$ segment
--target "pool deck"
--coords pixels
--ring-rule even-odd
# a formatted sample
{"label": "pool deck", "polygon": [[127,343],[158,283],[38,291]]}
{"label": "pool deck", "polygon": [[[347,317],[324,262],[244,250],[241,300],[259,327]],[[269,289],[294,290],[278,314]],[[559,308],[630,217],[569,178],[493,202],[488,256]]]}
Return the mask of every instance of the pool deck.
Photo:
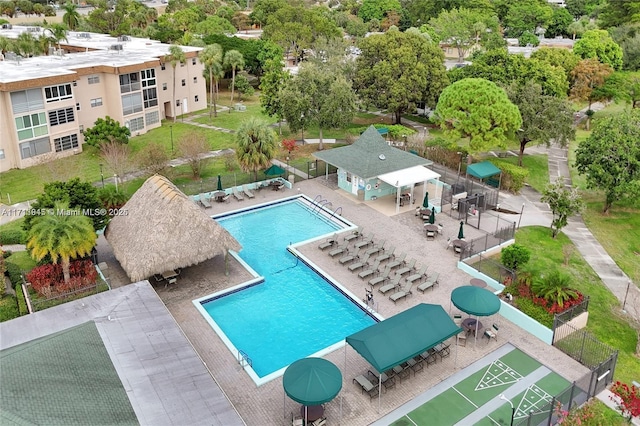
{"label": "pool deck", "polygon": [[[457,269],[457,258],[452,249],[447,249],[447,238],[455,239],[460,222],[444,214],[437,214],[436,223],[443,223],[443,233],[434,240],[426,241],[422,220],[415,216],[415,205],[402,207],[400,214],[395,214],[395,207],[390,199],[379,199],[373,202],[360,202],[343,191],[324,184],[320,178],[298,183],[291,189],[282,191],[258,190],[255,198],[227,203],[214,203],[206,212],[212,215],[303,193],[311,198],[320,195],[332,203],[332,209],[342,207],[343,216],[357,225],[364,227],[366,232],[374,232],[376,240],[386,239],[386,246],[396,246],[396,254],[406,253],[408,258],[417,258],[417,265],[429,264],[428,273],[440,272],[439,286],[422,294],[414,290],[413,295],[394,304],[389,298],[376,291],[374,297],[379,313],[386,318],[420,303],[441,304],[446,310],[450,309],[450,293],[455,287],[468,284],[471,277]],[[224,260],[219,256],[206,262],[183,270],[177,284],[165,288],[164,283],[151,282],[161,299],[220,386],[248,425],[269,425],[290,424],[291,412],[299,412],[299,404],[284,396],[281,377],[258,387],[242,369],[234,357],[193,305],[192,300],[241,283],[251,278],[238,262],[231,259],[228,266],[229,275],[225,274]],[[380,411],[377,406],[377,399],[370,400],[351,379],[365,372],[372,367],[351,348],[341,349],[324,356],[340,368],[344,376],[343,390],[335,400],[326,404],[326,415],[330,425],[339,423],[342,402],[342,424],[355,425],[367,425],[375,421],[503,345],[507,341],[571,381],[576,380],[586,374],[587,369],[558,350],[546,344],[497,315],[483,320],[485,324],[497,323],[501,326],[497,342],[479,338],[477,344],[469,337],[466,347],[457,347],[457,363],[454,367],[455,344],[452,345],[452,356],[401,383],[382,395]],[[364,298],[366,283],[312,243],[299,248],[303,254],[357,296]],[[128,279],[114,258],[107,243],[101,236],[99,246],[100,260],[108,264],[106,275],[114,287],[128,284]],[[483,235],[481,231],[466,225],[465,234],[468,239]],[[315,306],[301,306],[301,309],[320,309]]]}

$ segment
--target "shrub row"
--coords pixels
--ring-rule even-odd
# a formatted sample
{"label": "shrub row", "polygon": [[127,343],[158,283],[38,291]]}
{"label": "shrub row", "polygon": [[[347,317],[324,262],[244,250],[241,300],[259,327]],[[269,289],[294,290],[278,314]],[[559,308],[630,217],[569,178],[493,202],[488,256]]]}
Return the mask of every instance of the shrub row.
{"label": "shrub row", "polygon": [[504,161],[496,160],[491,160],[492,163],[502,171],[502,175],[500,188],[518,194],[522,188],[529,173],[527,169],[518,166]]}
{"label": "shrub row", "polygon": [[0,234],[0,244],[4,245],[17,244],[26,244],[26,235],[24,231],[20,229],[5,229]]}
{"label": "shrub row", "polygon": [[11,319],[16,318],[20,315],[17,304],[16,299],[13,295],[5,294],[0,297],[0,322],[6,321]]}
{"label": "shrub row", "polygon": [[[409,128],[402,125],[392,125],[378,124],[374,124],[374,127],[379,128],[384,128],[388,129],[388,134],[391,139],[396,140],[401,140],[404,136],[408,136],[417,132],[413,129]],[[364,132],[368,127],[361,127],[350,129],[350,133],[351,133],[357,136]]]}
{"label": "shrub row", "polygon": [[6,270],[6,274],[10,280],[13,288],[22,283],[21,271],[19,266],[7,260],[5,263]]}
{"label": "shrub row", "polygon": [[98,277],[97,271],[90,260],[71,261],[69,268],[70,280],[65,283],[61,264],[49,264],[36,267],[27,274],[27,279],[35,291],[41,296],[48,298],[56,294],[62,294],[95,284]]}
{"label": "shrub row", "polygon": [[23,292],[23,286],[21,285],[16,285],[15,287],[17,302],[18,307],[20,316],[26,315],[29,313],[24,293]]}

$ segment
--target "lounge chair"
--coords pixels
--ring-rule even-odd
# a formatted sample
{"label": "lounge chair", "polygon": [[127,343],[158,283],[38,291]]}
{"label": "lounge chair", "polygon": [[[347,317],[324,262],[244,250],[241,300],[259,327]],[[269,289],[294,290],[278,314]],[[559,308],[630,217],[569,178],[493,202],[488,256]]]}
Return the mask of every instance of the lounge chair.
{"label": "lounge chair", "polygon": [[334,235],[328,238],[317,247],[321,250],[323,250],[332,247],[337,243],[337,234],[332,234]]}
{"label": "lounge chair", "polygon": [[233,194],[236,199],[236,200],[240,201],[244,200],[244,197],[242,195],[238,190],[238,188],[234,186],[235,187],[232,187]]}
{"label": "lounge chair", "polygon": [[360,241],[355,243],[354,246],[356,249],[360,249],[368,246],[373,244],[373,235],[370,235],[366,237],[363,237],[363,240]]}
{"label": "lounge chair", "polygon": [[201,205],[205,208],[210,208],[211,206],[210,202],[210,198],[206,197],[206,195],[204,194],[200,194],[200,201]]}
{"label": "lounge chair", "polygon": [[406,257],[406,254],[403,253],[403,254],[393,260],[389,262],[388,266],[392,269],[393,269],[400,266],[405,263],[404,262]]}
{"label": "lounge chair", "polygon": [[424,291],[430,288],[433,289],[438,282],[439,274],[440,273],[436,272],[429,276],[425,282],[417,286],[418,290],[424,293]]}
{"label": "lounge chair", "polygon": [[412,283],[423,278],[426,278],[426,272],[428,268],[428,266],[424,265],[423,266],[418,272],[407,277],[407,282],[411,282]]}
{"label": "lounge chair", "polygon": [[378,387],[374,385],[363,375],[359,375],[353,379],[353,382],[359,384],[361,388],[361,393],[366,391],[370,397],[370,399],[378,395]]}
{"label": "lounge chair", "polygon": [[497,328],[499,327],[495,324],[494,323],[491,329],[486,329],[484,332],[483,336],[488,338],[488,340],[489,342],[492,338],[496,340],[497,342],[497,336],[499,328]]}
{"label": "lounge chair", "polygon": [[365,253],[362,258],[355,262],[349,265],[348,268],[351,272],[364,268],[365,265],[367,265],[369,257],[371,257],[369,255]]}
{"label": "lounge chair", "polygon": [[368,369],[368,378],[370,375],[372,384],[380,383],[384,386],[385,390],[395,387],[395,377],[384,372],[380,374],[380,376],[376,375],[375,373]]}
{"label": "lounge chair", "polygon": [[344,243],[336,248],[331,250],[328,252],[329,256],[333,257],[343,254],[347,251],[348,246],[348,242],[344,242]]}
{"label": "lounge chair", "polygon": [[402,267],[396,271],[396,274],[401,275],[401,276],[407,273],[410,273],[414,268],[416,261],[416,259],[412,259],[407,263],[404,264],[407,266]]}
{"label": "lounge chair", "polygon": [[311,426],[325,426],[327,421],[327,418],[325,417],[321,417],[323,418],[318,419],[313,422],[310,423]]}
{"label": "lounge chair", "polygon": [[398,275],[396,275],[389,283],[384,285],[378,289],[378,291],[384,294],[385,294],[392,290],[396,288],[400,281],[402,277]]}
{"label": "lounge chair", "polygon": [[362,270],[358,275],[361,279],[365,279],[371,276],[377,272],[378,272],[378,268],[380,264],[380,262],[376,260],[372,265],[367,268]]}
{"label": "lounge chair", "polygon": [[394,254],[395,250],[395,246],[391,246],[388,250],[384,250],[384,252],[376,257],[375,260],[382,262],[386,261],[391,259]]}
{"label": "lounge chair", "polygon": [[383,250],[386,243],[386,240],[383,240],[377,244],[374,244],[374,247],[367,249],[365,253],[372,255],[376,254]]}
{"label": "lounge chair", "polygon": [[246,184],[242,186],[243,192],[247,197],[251,199],[255,197],[255,196]]}
{"label": "lounge chair", "polygon": [[368,282],[372,289],[377,285],[382,283],[388,280],[391,270],[387,265],[384,270],[382,274],[369,280],[369,282]]}
{"label": "lounge chair", "polygon": [[344,237],[344,241],[349,241],[362,237],[364,228],[362,227],[358,227],[358,228],[353,231],[353,232],[349,234]]}
{"label": "lounge chair", "polygon": [[359,251],[355,250],[351,252],[339,259],[339,263],[343,265],[345,265],[351,262],[356,260],[359,256]]}
{"label": "lounge chair", "polygon": [[399,300],[406,297],[411,294],[412,294],[411,289],[412,283],[408,281],[401,289],[401,290],[391,295],[389,298],[395,303]]}

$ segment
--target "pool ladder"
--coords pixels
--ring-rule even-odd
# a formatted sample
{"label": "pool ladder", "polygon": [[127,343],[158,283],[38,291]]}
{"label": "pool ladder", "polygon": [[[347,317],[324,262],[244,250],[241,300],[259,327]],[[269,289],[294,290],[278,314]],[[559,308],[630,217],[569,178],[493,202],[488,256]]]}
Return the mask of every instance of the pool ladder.
{"label": "pool ladder", "polygon": [[251,366],[252,368],[252,361],[250,357],[243,351],[242,350],[238,350],[238,356],[237,354],[238,363],[243,367],[247,365]]}
{"label": "pool ladder", "polygon": [[[321,195],[317,195],[314,199],[312,203],[313,207],[312,206],[311,213],[317,212],[316,211],[316,206],[319,212],[321,208],[325,208],[329,206],[333,206],[331,202],[330,203],[327,199],[323,199],[322,200]],[[341,216],[342,212],[342,207],[338,206],[332,213],[329,218],[330,219],[337,215],[339,211]]]}

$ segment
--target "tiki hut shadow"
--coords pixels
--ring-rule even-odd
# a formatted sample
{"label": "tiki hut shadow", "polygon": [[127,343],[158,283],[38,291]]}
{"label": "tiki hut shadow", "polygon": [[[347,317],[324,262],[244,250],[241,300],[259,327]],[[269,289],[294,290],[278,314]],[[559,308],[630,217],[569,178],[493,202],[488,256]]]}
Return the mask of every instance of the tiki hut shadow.
{"label": "tiki hut shadow", "polygon": [[106,239],[112,247],[114,255],[132,281],[136,282],[166,271],[180,269],[198,264],[219,255],[225,256],[225,272],[227,272],[229,250],[239,251],[242,247],[225,229],[209,216],[165,177],[158,175],[151,176],[121,209],[122,215],[112,218],[104,233]]}

